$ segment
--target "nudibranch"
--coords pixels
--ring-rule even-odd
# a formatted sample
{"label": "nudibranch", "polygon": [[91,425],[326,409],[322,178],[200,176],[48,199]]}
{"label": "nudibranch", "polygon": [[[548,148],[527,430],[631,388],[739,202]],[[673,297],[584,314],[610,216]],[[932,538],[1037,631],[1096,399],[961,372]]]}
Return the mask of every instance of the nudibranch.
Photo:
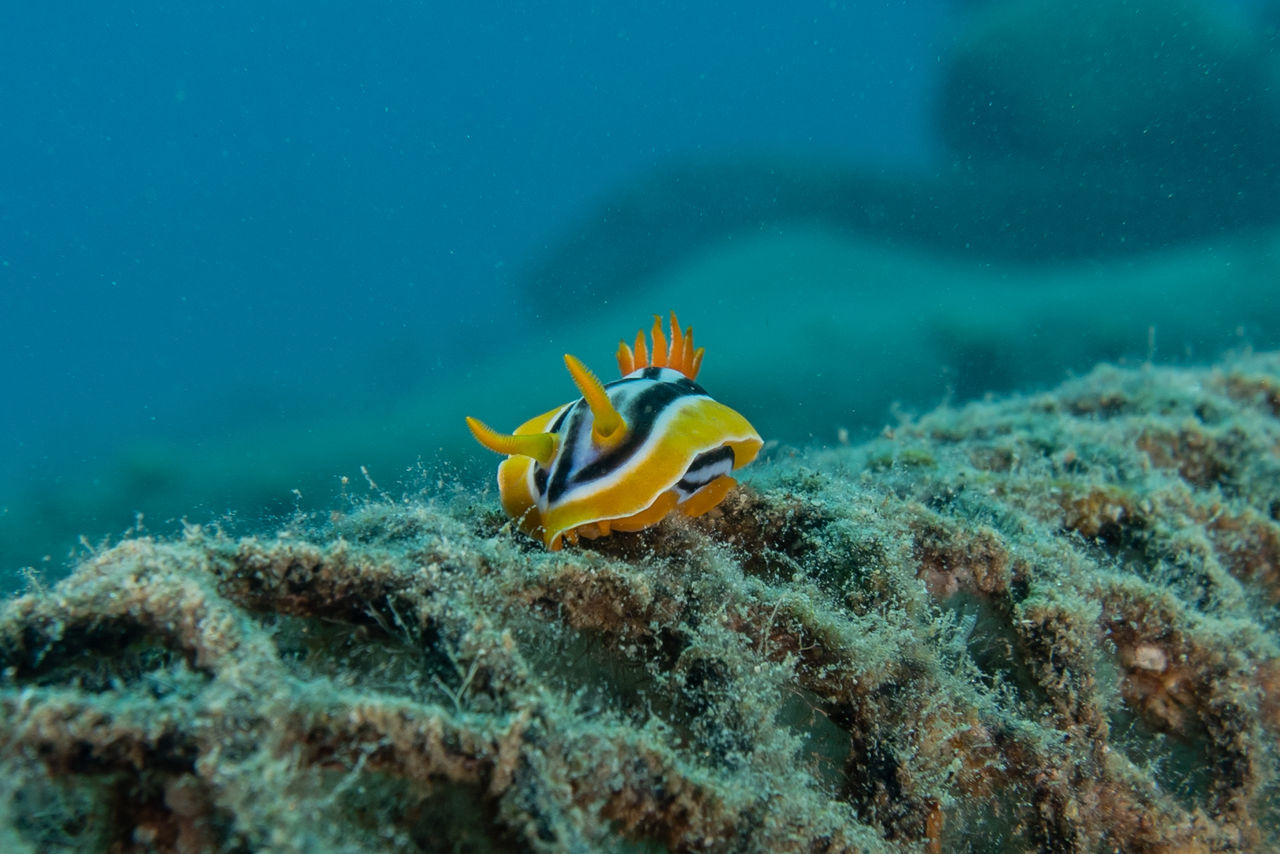
{"label": "nudibranch", "polygon": [[622,341],[616,354],[622,378],[604,385],[578,358],[565,354],[565,364],[582,397],[524,422],[511,434],[501,434],[471,416],[465,420],[478,443],[507,457],[497,469],[502,507],[524,532],[540,540],[552,551],[581,537],[594,538],[618,531],[639,531],[678,511],[693,518],[717,506],[736,483],[730,473],[755,459],[763,440],[743,415],[712,399],[695,381],[705,349],[694,347],[692,328],[682,330],[672,311],[669,343],[656,314],[648,348],[643,329],[637,334],[634,350]]}

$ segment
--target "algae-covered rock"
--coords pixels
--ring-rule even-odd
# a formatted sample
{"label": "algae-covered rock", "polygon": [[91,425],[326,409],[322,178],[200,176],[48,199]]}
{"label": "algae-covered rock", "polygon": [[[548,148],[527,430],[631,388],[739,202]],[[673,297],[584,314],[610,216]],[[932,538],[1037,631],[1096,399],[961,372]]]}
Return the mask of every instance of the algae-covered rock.
{"label": "algae-covered rock", "polygon": [[104,850],[509,851],[1261,851],[1279,846],[1275,743],[1280,726],[1280,522],[1280,355],[1242,357],[1205,370],[1101,368],[1051,392],[939,411],[899,425],[871,444],[800,454],[780,448],[715,513],[551,554],[510,529],[489,495],[353,505],[268,535],[238,537],[193,525],[178,540],[132,539],[85,558],[67,580],[9,601],[0,614],[0,848],[6,851]]}

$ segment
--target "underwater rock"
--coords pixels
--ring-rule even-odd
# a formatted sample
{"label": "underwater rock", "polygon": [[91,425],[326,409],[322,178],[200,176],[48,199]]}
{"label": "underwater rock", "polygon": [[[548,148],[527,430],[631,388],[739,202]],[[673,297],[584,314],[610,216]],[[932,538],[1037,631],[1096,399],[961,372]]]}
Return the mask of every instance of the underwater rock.
{"label": "underwater rock", "polygon": [[67,580],[7,601],[0,613],[0,848],[8,850],[609,851],[1257,851],[1280,846],[1275,740],[1280,729],[1280,521],[1280,354],[1233,358],[1209,369],[1102,368],[1049,392],[936,410],[863,445],[802,454],[779,448],[716,512],[550,554],[508,526],[491,494],[470,494],[446,504],[376,500],[256,537],[191,526],[176,540],[134,538],[85,557]]}
{"label": "underwater rock", "polygon": [[1035,263],[1131,256],[1280,220],[1280,171],[1273,151],[1280,132],[1280,63],[1272,3],[1250,11],[1199,0],[1153,0],[1149,2],[1002,0],[969,5],[958,22],[956,37],[939,47],[940,81],[932,109],[940,144],[939,163],[912,170],[888,169],[830,157],[724,154],[671,160],[617,188],[548,241],[547,251],[529,262],[520,281],[531,311],[543,311],[547,292],[564,294],[555,314],[577,310],[636,287],[714,243],[752,237],[790,226],[823,226],[903,246],[996,262]]}
{"label": "underwater rock", "polygon": [[750,241],[796,227],[826,229],[902,249],[958,259],[1019,265],[1133,257],[1280,221],[1280,171],[1270,159],[1262,164],[1238,158],[1223,168],[1188,176],[1152,171],[1124,163],[1074,162],[1069,169],[1024,158],[1001,157],[990,151],[980,158],[963,152],[940,167],[913,172],[796,158],[728,156],[690,158],[663,164],[618,187],[550,237],[546,249],[524,264],[518,283],[532,315],[542,317],[547,293],[562,294],[554,318],[580,318],[605,299],[640,288],[691,258],[717,246]]}
{"label": "underwater rock", "polygon": [[1265,28],[1248,24],[1243,9],[1196,0],[1117,3],[1106,0],[1008,0],[983,5],[971,13],[946,61],[938,112],[939,131],[953,150],[985,159],[1017,156],[1060,168],[1083,162],[1156,170],[1164,180],[1213,180],[1241,184],[1261,170],[1274,171],[1274,140],[1280,131],[1280,64]]}

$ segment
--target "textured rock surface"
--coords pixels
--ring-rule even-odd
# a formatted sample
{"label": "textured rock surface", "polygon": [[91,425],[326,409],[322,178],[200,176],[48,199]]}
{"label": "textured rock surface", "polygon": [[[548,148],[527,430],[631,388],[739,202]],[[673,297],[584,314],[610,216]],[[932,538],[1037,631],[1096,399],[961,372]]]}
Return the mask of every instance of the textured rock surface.
{"label": "textured rock surface", "polygon": [[1051,393],[938,411],[864,446],[801,455],[776,447],[753,481],[713,515],[550,555],[505,528],[493,495],[361,503],[269,536],[239,538],[192,526],[179,541],[130,540],[85,558],[68,580],[9,601],[0,616],[0,848],[6,851],[390,850],[1051,851],[1253,851],[1279,846],[1275,744],[1280,725],[1280,523],[1280,357],[1255,355],[1203,370],[1102,368]]}

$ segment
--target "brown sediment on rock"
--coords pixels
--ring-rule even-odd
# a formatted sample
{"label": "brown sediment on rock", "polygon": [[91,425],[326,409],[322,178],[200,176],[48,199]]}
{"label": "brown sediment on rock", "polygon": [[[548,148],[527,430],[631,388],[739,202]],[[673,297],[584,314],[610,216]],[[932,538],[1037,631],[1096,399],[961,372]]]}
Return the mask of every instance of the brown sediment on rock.
{"label": "brown sediment on rock", "polygon": [[973,529],[961,529],[953,523],[949,524],[935,518],[922,518],[918,525],[914,546],[914,556],[927,589],[934,598],[944,599],[961,591],[989,596],[1006,594],[1011,578],[1011,558],[999,535],[984,525]]}
{"label": "brown sediment on rock", "polygon": [[1247,404],[1265,407],[1274,417],[1280,417],[1280,382],[1276,378],[1265,375],[1251,375],[1238,371],[1234,371],[1226,376],[1223,386],[1225,393],[1234,400]]}
{"label": "brown sediment on rock", "polygon": [[713,514],[550,554],[483,514],[420,503],[376,503],[270,534],[239,538],[191,525],[175,540],[132,539],[87,557],[62,584],[9,600],[0,616],[0,835],[4,850],[597,850],[657,848],[678,851],[1254,851],[1280,846],[1276,743],[1280,730],[1280,646],[1276,640],[1280,425],[1273,408],[1280,358],[1254,355],[1205,370],[1103,368],[1047,394],[934,411],[869,444],[768,461]]}
{"label": "brown sediment on rock", "polygon": [[1224,507],[1221,512],[1213,512],[1206,520],[1208,536],[1216,555],[1231,573],[1243,581],[1258,584],[1272,603],[1280,602],[1280,524],[1250,508],[1234,513]]}

